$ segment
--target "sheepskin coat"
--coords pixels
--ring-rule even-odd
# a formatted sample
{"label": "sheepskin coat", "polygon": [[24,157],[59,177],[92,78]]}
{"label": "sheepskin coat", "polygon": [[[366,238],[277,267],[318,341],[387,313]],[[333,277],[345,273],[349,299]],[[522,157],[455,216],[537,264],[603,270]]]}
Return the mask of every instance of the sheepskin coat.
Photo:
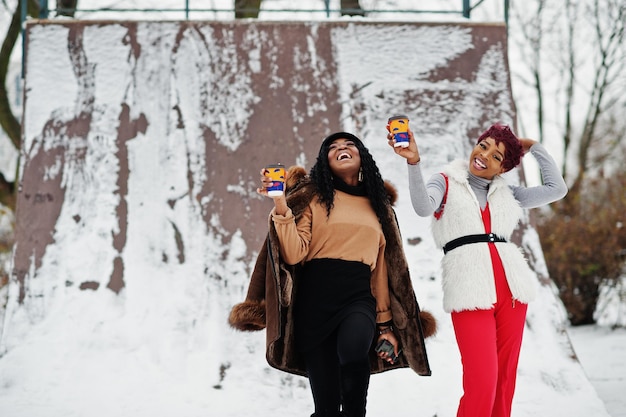
{"label": "sheepskin coat", "polygon": [[[442,274],[444,310],[448,312],[481,309],[490,309],[496,301],[495,281],[488,243],[473,243],[458,247],[445,254],[442,260]],[[488,190],[487,201],[491,216],[491,232],[508,240],[494,243],[500,256],[511,292],[516,300],[525,303],[532,301],[535,295],[536,276],[527,263],[519,247],[509,241],[522,215],[523,211],[505,180],[497,175],[492,181]],[[467,161],[457,160],[450,164],[443,172],[448,178],[448,187],[446,200],[441,217],[432,219],[432,230],[435,242],[441,248],[453,239],[468,235],[485,233],[485,227],[482,219],[480,205],[468,181]]]}
{"label": "sheepskin coat", "polygon": [[[266,359],[271,366],[286,372],[306,376],[306,370],[303,358],[295,347],[293,321],[293,301],[297,296],[297,289],[299,265],[286,265],[280,257],[279,242],[271,219],[269,225],[269,232],[258,256],[251,278],[246,299],[232,308],[229,318],[230,325],[237,330],[250,331],[266,329]],[[380,359],[374,351],[376,337],[372,342],[370,353],[371,373],[377,373],[392,369],[409,367],[420,375],[429,376],[431,372],[428,361],[424,338],[436,333],[436,321],[430,313],[420,310],[412,285],[407,262],[402,247],[402,240],[397,226],[393,235],[385,237],[387,243],[385,256],[388,273],[391,307],[394,328],[401,345],[402,353],[400,358],[394,365]],[[291,167],[289,171],[286,195],[287,202],[297,220],[314,196],[314,187],[302,167]],[[391,200],[395,200],[396,194],[392,186],[385,183]],[[394,209],[390,209],[388,213],[391,224],[397,225]]]}

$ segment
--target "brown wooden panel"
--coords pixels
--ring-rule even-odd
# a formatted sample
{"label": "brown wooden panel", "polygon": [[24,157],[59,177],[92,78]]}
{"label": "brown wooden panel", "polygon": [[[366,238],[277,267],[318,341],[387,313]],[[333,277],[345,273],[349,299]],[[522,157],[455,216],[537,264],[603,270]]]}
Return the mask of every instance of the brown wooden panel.
{"label": "brown wooden panel", "polygon": [[[116,174],[113,188],[102,188],[118,200],[109,250],[116,252],[108,282],[100,282],[117,292],[125,286],[123,253],[128,243],[130,201],[143,198],[141,190],[133,190],[133,174],[145,160],[155,160],[154,182],[149,188],[172,188],[171,196],[164,201],[143,201],[138,207],[153,205],[156,211],[167,205],[172,217],[181,204],[201,211],[205,228],[227,242],[237,230],[241,231],[251,258],[264,238],[271,201],[255,195],[260,169],[265,163],[305,164],[308,170],[314,161],[321,141],[329,133],[347,129],[367,139],[378,140],[386,117],[400,109],[419,121],[412,128],[421,135],[436,135],[454,125],[458,114],[472,105],[472,123],[454,127],[460,138],[473,138],[488,121],[515,119],[507,68],[505,26],[419,23],[277,22],[82,22],[32,22],[28,23],[24,144],[17,210],[17,242],[13,273],[22,284],[20,300],[25,297],[24,278],[39,268],[47,248],[53,244],[58,217],[69,201],[78,199],[71,180],[95,175],[92,147],[100,145],[99,158],[109,159]],[[411,47],[401,52],[415,59],[428,48],[452,48],[461,40],[469,45],[451,59],[444,59],[425,73],[396,74],[395,84],[408,87],[389,92],[382,71],[373,71],[371,81],[366,76],[375,66],[388,61],[388,50],[371,44],[378,34],[392,37],[394,29],[411,42]],[[170,221],[176,256],[163,252],[162,262],[185,262],[190,248],[184,224]],[[479,94],[480,106],[476,106],[476,77],[495,77],[501,88]],[[160,177],[159,169],[186,178],[186,185]],[[72,215],[77,226],[94,224],[79,210]],[[51,48],[60,51],[53,62],[45,65],[42,60]],[[176,168],[168,163],[183,153],[185,162]],[[99,288],[87,277],[81,282],[85,288]],[[490,73],[484,62],[497,63]],[[403,65],[402,58],[390,65]]]}

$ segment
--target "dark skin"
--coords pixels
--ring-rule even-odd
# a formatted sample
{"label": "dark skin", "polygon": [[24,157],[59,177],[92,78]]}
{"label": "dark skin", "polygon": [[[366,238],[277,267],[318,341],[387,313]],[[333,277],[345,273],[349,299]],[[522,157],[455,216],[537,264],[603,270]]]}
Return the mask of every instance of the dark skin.
{"label": "dark skin", "polygon": [[[469,171],[476,176],[488,179],[492,179],[497,175],[504,174],[505,170],[502,165],[506,148],[503,142],[496,143],[494,139],[489,137],[476,144],[469,157]],[[393,134],[388,133],[387,137],[389,146],[393,149],[395,153],[406,159],[408,164],[414,165],[420,162],[420,153],[413,134],[409,128],[408,132],[409,138],[409,147],[394,147],[395,141]],[[529,139],[519,139],[525,154],[536,141]]]}
{"label": "dark skin", "polygon": [[[346,184],[355,186],[358,185],[359,171],[361,167],[361,158],[358,150],[354,142],[348,139],[338,138],[330,144],[328,155],[328,160],[330,168],[334,176],[341,178]],[[272,197],[275,207],[275,214],[281,215],[285,215],[289,209],[287,204],[285,194]],[[260,172],[262,186],[256,190],[260,195],[267,196],[267,188],[272,185],[272,180],[269,178],[267,169],[263,168]],[[393,331],[389,331],[378,336],[378,342],[383,339],[388,340],[393,346],[396,357],[399,352],[399,343]],[[377,355],[390,363],[394,362],[384,351]],[[377,327],[382,332],[390,326]]]}
{"label": "dark skin", "polygon": [[[472,174],[487,179],[492,179],[496,176],[505,172],[502,164],[506,147],[503,142],[498,143],[492,138],[487,138],[475,146],[471,153],[469,159],[469,169]],[[406,159],[408,164],[415,165],[420,161],[420,155],[413,133],[409,129],[409,146],[405,148],[399,147],[394,147],[395,140],[391,134],[387,134],[388,143],[394,150],[395,153]],[[519,139],[525,154],[537,142],[531,139],[521,138]]]}

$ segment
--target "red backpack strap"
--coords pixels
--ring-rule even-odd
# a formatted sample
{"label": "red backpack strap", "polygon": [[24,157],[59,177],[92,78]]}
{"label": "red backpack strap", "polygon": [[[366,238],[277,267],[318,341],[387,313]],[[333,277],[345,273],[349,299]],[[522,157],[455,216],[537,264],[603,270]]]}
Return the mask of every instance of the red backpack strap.
{"label": "red backpack strap", "polygon": [[444,177],[446,186],[445,191],[442,202],[440,206],[434,213],[434,216],[438,221],[440,218],[443,214],[445,206],[447,200],[448,188],[448,178],[446,174],[442,173],[440,174]]}

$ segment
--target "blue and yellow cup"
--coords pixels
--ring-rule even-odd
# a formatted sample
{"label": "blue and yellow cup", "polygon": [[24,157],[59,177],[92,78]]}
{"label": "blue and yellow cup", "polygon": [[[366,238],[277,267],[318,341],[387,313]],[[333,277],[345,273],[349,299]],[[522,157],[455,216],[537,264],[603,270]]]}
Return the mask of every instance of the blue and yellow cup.
{"label": "blue and yellow cup", "polygon": [[409,137],[408,133],[409,121],[408,117],[404,115],[391,116],[388,120],[387,129],[392,135],[395,140],[394,147],[409,147]]}
{"label": "blue and yellow cup", "polygon": [[284,193],[285,179],[285,166],[279,163],[277,164],[272,164],[265,167],[269,178],[272,179],[272,185],[267,188],[267,192],[268,196],[279,196]]}

